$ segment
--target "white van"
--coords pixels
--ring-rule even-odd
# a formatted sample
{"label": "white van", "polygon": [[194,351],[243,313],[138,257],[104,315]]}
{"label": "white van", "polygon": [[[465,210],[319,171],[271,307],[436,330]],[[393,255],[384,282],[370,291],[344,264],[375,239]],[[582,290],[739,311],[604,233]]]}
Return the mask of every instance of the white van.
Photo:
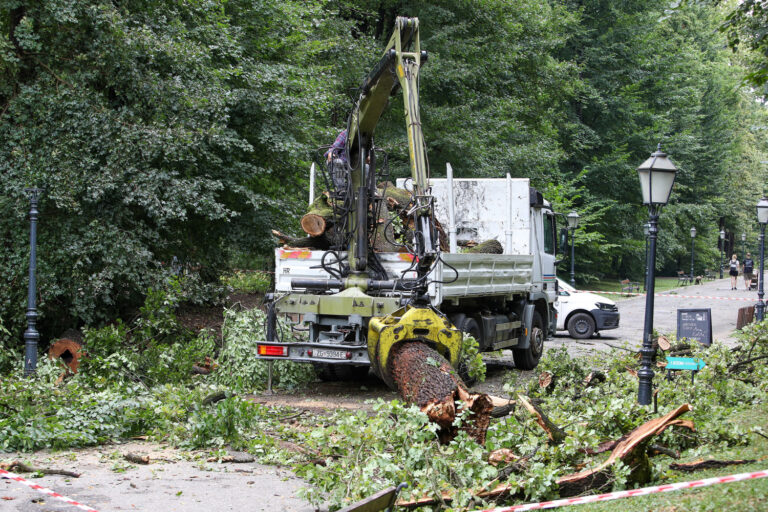
{"label": "white van", "polygon": [[620,316],[618,309],[614,301],[589,292],[579,292],[561,279],[557,279],[558,285],[558,296],[555,306],[557,313],[557,331],[568,330],[571,337],[579,339],[590,338],[594,333],[605,330],[618,328]]}

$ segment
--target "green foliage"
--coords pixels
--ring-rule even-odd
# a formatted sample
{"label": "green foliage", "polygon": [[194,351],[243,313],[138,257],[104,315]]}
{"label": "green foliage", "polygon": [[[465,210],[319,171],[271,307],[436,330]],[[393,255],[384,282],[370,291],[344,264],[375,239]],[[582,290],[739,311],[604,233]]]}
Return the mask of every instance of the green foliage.
{"label": "green foliage", "polygon": [[485,382],[486,372],[486,367],[480,354],[479,349],[479,345],[474,337],[464,334],[462,338],[461,353],[461,365],[465,366],[467,375],[474,381],[481,382]]}
{"label": "green foliage", "polygon": [[[266,362],[258,360],[253,355],[257,353],[257,343],[266,340],[266,315],[258,309],[244,311],[226,310],[223,328],[224,345],[219,356],[220,368],[214,377],[218,383],[239,391],[251,392],[266,388],[268,367]],[[273,366],[273,384],[288,389],[305,385],[315,379],[313,366],[286,361],[274,361]],[[278,318],[278,335],[284,342],[291,338],[301,339],[284,320]]]}
{"label": "green foliage", "polygon": [[266,272],[250,271],[236,271],[228,275],[222,277],[222,283],[237,292],[256,293],[263,294],[270,291],[271,281],[270,275]]}

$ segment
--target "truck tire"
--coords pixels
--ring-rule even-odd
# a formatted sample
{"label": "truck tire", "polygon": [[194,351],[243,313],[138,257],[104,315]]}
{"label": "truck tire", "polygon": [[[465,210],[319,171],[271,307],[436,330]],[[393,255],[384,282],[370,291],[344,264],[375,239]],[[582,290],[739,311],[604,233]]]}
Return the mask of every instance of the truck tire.
{"label": "truck tire", "polygon": [[536,368],[543,353],[544,339],[543,321],[539,313],[534,311],[532,319],[529,348],[525,349],[513,349],[513,356],[515,367],[521,370],[532,370]]}
{"label": "truck tire", "polygon": [[[478,324],[472,317],[465,317],[460,320],[456,326],[461,332],[471,335],[482,347],[482,333]],[[463,353],[458,365],[457,371],[460,377],[467,386],[472,386],[477,380],[469,376],[469,366],[464,359]]]}
{"label": "truck tire", "polygon": [[312,363],[318,376],[323,381],[356,381],[364,379],[367,376],[369,368],[366,366],[339,365],[324,363]]}
{"label": "truck tire", "polygon": [[591,337],[595,331],[595,322],[591,315],[584,312],[580,312],[575,314],[569,319],[567,327],[569,333],[572,338],[579,339],[587,339]]}

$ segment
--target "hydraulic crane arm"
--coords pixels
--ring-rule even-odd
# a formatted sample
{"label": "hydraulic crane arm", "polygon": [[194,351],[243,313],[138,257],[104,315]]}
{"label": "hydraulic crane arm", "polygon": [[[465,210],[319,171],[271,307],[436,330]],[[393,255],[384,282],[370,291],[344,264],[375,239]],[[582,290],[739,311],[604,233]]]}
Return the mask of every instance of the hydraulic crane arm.
{"label": "hydraulic crane arm", "polygon": [[[381,59],[363,82],[358,99],[348,121],[348,145],[352,190],[356,192],[357,210],[354,215],[359,219],[367,209],[368,195],[375,190],[374,164],[366,171],[366,163],[373,149],[373,133],[390,97],[399,87],[403,93],[413,189],[416,200],[415,213],[415,250],[422,271],[428,267],[437,251],[435,234],[431,216],[431,198],[426,194],[429,188],[427,161],[419,107],[419,73],[421,65],[426,59],[426,53],[420,50],[418,18],[397,17],[394,32]],[[355,230],[350,249],[350,262],[353,271],[365,271],[367,255],[367,226],[352,219]]]}

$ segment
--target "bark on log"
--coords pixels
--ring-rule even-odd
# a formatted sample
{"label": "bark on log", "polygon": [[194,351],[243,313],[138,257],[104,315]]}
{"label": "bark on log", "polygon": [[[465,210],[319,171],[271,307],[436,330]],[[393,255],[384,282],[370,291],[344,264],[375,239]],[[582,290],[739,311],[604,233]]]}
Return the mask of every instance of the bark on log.
{"label": "bark on log", "polygon": [[595,468],[562,477],[557,481],[560,489],[560,496],[565,497],[577,495],[592,489],[600,489],[606,486],[610,480],[610,466],[619,460],[631,468],[631,472],[629,478],[630,482],[643,483],[647,482],[650,476],[650,464],[646,452],[646,447],[650,439],[662,432],[678,417],[691,409],[690,404],[684,404],[664,416],[651,420],[640,426],[625,436],[618,442],[607,460]]}
{"label": "bark on log", "polygon": [[[392,378],[402,398],[406,401],[417,404],[430,420],[439,426],[438,437],[441,443],[449,443],[458,433],[459,429],[453,424],[457,414],[467,409],[472,412],[471,419],[460,427],[480,444],[484,444],[493,404],[489,395],[470,393],[457,373],[442,356],[422,343],[416,342],[406,342],[396,346],[391,350],[389,363]],[[457,411],[456,405],[457,401],[462,402]]]}
{"label": "bark on log", "polygon": [[503,254],[503,248],[501,244],[498,240],[492,239],[480,243],[473,247],[469,248],[464,251],[466,253],[473,253],[496,254]]}
{"label": "bark on log", "polygon": [[708,469],[724,467],[734,465],[750,464],[756,462],[756,459],[740,460],[718,460],[712,459],[710,460],[700,460],[688,463],[674,463],[670,464],[670,469],[681,471],[691,472],[704,469]]}
{"label": "bark on log", "polygon": [[277,238],[280,243],[285,246],[299,248],[304,248],[322,250],[326,250],[330,248],[330,242],[326,236],[310,237],[303,237],[297,238],[286,235],[276,230],[272,230],[272,234]]}
{"label": "bark on log", "polygon": [[85,354],[85,353],[80,343],[72,339],[67,338],[63,338],[56,341],[49,349],[49,359],[55,359],[60,358],[64,363],[72,374],[77,374],[80,360]]}
{"label": "bark on log", "polygon": [[124,454],[124,458],[128,461],[138,464],[147,465],[152,461],[148,455],[141,455],[133,452],[129,452]]}
{"label": "bark on log", "polygon": [[16,460],[8,463],[0,463],[0,468],[11,472],[34,473],[39,473],[51,475],[60,475],[77,478],[81,477],[81,473],[61,469],[45,468],[36,468],[28,465],[20,461]]}
{"label": "bark on log", "polygon": [[411,202],[412,196],[411,192],[401,188],[398,188],[390,182],[382,182],[377,185],[377,194],[384,199],[389,209],[399,211],[408,209]]}
{"label": "bark on log", "polygon": [[566,433],[551,421],[538,406],[531,402],[529,398],[522,395],[518,395],[518,402],[530,412],[535,417],[537,422],[547,434],[550,444],[558,445],[566,438]]}
{"label": "bark on log", "polygon": [[596,383],[605,381],[606,377],[604,373],[600,371],[591,371],[583,381],[584,388],[587,388]]}

